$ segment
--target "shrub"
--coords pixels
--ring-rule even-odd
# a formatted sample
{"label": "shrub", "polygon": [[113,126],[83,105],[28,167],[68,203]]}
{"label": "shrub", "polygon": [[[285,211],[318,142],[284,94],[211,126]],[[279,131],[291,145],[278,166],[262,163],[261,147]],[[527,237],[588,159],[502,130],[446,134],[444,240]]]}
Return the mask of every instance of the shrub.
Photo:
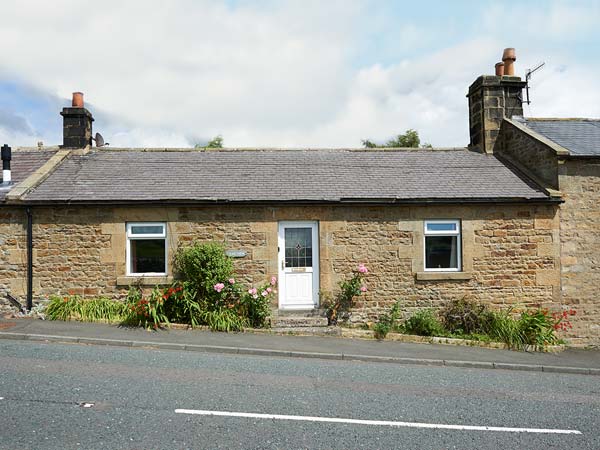
{"label": "shrub", "polygon": [[530,311],[524,311],[519,320],[519,326],[525,344],[541,346],[548,345],[553,345],[558,343],[558,339],[555,333],[556,329],[554,324],[561,323],[562,320],[551,316],[547,310],[538,309]]}
{"label": "shrub", "polygon": [[575,310],[556,312],[550,314],[548,310],[542,309],[524,311],[518,319],[513,318],[511,314],[512,310],[490,313],[490,319],[486,330],[488,335],[492,338],[505,343],[511,348],[516,349],[522,349],[527,345],[541,346],[558,344],[560,340],[556,334],[557,331],[565,331],[572,328],[569,317],[576,314]]}
{"label": "shrub", "polygon": [[399,319],[401,315],[400,306],[400,302],[396,302],[392,307],[390,311],[379,316],[378,320],[373,327],[375,337],[380,340],[385,338],[389,332],[393,330],[396,326]]}
{"label": "shrub", "polygon": [[486,330],[486,334],[493,339],[506,344],[510,348],[519,349],[523,347],[525,343],[519,322],[512,317],[512,309],[502,311],[493,311],[489,313]]}
{"label": "shrub", "polygon": [[190,324],[193,327],[198,326],[200,322],[200,318],[202,310],[201,306],[196,300],[194,288],[186,282],[182,283],[177,282],[163,292],[164,308],[164,313],[170,322]]}
{"label": "shrub", "polygon": [[439,320],[431,309],[425,309],[416,312],[408,319],[404,322],[403,327],[404,331],[408,334],[412,334],[424,336],[443,336],[446,334]]}
{"label": "shrub", "polygon": [[64,320],[62,321],[75,320],[91,322],[96,321],[118,322],[123,320],[127,314],[127,307],[123,302],[101,297],[102,298],[84,299],[79,296],[67,296],[65,297],[51,296],[46,309],[46,315],[49,320]]}
{"label": "shrub", "polygon": [[275,288],[277,281],[277,277],[271,277],[270,282],[257,287],[252,287],[246,291],[232,278],[222,282],[216,283],[213,287],[217,294],[217,300],[214,305],[208,305],[208,311],[218,311],[227,310],[236,312],[238,316],[244,319],[246,326],[250,326],[259,328],[268,326],[268,319],[271,312],[270,305],[272,297],[276,293]]}
{"label": "shrub", "polygon": [[211,311],[205,311],[201,313],[201,317],[204,323],[205,323],[214,331],[221,331],[225,332],[236,331],[242,331],[249,324],[246,318],[242,317],[235,311],[231,309],[218,309]]}
{"label": "shrub", "polygon": [[270,317],[271,311],[270,305],[272,296],[275,294],[276,277],[272,277],[270,283],[261,286],[255,290],[255,288],[251,288],[241,296],[240,303],[240,308],[243,314],[247,319],[250,326],[257,328],[264,328],[268,326],[268,318]]}
{"label": "shrub", "polygon": [[440,312],[440,317],[443,325],[446,330],[453,333],[466,335],[485,332],[490,318],[490,312],[484,304],[463,297],[463,298],[453,300],[444,307]]}
{"label": "shrub", "polygon": [[164,323],[168,324],[169,320],[164,310],[164,305],[165,301],[163,292],[156,286],[148,297],[144,297],[140,289],[134,288],[130,289],[127,300],[128,313],[123,322],[125,325],[140,326],[157,329]]}
{"label": "shrub", "polygon": [[330,300],[324,305],[327,311],[328,320],[330,325],[336,325],[340,317],[340,313],[349,311],[353,306],[355,297],[359,296],[367,291],[367,287],[364,283],[363,277],[368,273],[367,267],[361,263],[353,272],[353,276],[348,280],[341,281],[339,284],[340,288],[340,292],[334,299]]}
{"label": "shrub", "polygon": [[210,243],[196,243],[191,246],[178,248],[174,258],[174,268],[183,279],[189,283],[195,295],[198,302],[203,301],[213,302],[217,300],[218,295],[214,289],[215,284],[219,283],[232,277],[233,269],[232,259],[226,256],[223,246],[218,243],[212,242]]}

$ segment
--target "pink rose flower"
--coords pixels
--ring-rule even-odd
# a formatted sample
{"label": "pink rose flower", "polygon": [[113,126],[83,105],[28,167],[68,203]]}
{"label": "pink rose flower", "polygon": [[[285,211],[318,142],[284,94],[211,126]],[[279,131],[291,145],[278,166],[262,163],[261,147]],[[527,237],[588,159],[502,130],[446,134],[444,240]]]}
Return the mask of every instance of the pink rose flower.
{"label": "pink rose flower", "polygon": [[264,292],[263,290],[261,294],[264,298],[265,297],[269,294],[268,293],[265,289]]}
{"label": "pink rose flower", "polygon": [[256,295],[257,294],[257,290],[256,288],[252,288],[248,290],[248,293],[252,295]]}
{"label": "pink rose flower", "polygon": [[360,290],[362,293],[367,292],[367,288],[366,286],[362,286],[361,285]]}
{"label": "pink rose flower", "polygon": [[274,286],[277,282],[277,278],[274,276],[272,276],[270,280],[270,284]]}
{"label": "pink rose flower", "polygon": [[233,278],[231,278],[227,281],[231,284],[234,284],[235,283],[235,279]]}
{"label": "pink rose flower", "polygon": [[269,286],[266,290],[267,293],[271,293],[272,291],[272,290]]}
{"label": "pink rose flower", "polygon": [[363,264],[361,264],[363,263],[359,264],[358,269],[359,272],[364,274],[368,273],[368,271],[367,267]]}
{"label": "pink rose flower", "polygon": [[215,291],[217,291],[219,293],[224,289],[225,285],[222,283],[218,283],[213,286]]}

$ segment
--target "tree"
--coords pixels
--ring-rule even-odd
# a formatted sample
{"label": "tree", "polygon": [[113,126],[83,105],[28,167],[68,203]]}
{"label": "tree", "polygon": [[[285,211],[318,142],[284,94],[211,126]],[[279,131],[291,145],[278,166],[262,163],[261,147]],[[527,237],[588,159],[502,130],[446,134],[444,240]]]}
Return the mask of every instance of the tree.
{"label": "tree", "polygon": [[431,144],[425,143],[421,144],[420,138],[418,132],[413,129],[409,129],[403,134],[399,134],[394,138],[389,140],[384,144],[377,144],[372,141],[368,139],[362,141],[362,145],[366,148],[395,148],[399,147],[416,148],[432,148]]}
{"label": "tree", "polygon": [[205,145],[200,144],[196,144],[195,143],[194,148],[223,148],[223,143],[224,139],[223,139],[222,135],[218,135],[213,138],[213,139],[209,140],[207,144]]}

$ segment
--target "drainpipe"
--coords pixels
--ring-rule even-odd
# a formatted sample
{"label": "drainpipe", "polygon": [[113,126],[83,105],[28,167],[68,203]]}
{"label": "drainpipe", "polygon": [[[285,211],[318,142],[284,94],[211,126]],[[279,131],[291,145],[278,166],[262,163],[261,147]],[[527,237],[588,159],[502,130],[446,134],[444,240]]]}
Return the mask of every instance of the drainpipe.
{"label": "drainpipe", "polygon": [[33,217],[32,212],[30,207],[27,207],[26,211],[27,217],[27,304],[26,306],[28,311],[32,310],[33,304],[33,242],[32,229]]}

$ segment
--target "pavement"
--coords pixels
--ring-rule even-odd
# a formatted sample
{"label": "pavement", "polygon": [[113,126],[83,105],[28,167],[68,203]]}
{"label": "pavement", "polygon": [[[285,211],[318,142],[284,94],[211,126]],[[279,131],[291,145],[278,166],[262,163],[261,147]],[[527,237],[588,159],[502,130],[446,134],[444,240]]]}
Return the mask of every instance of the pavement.
{"label": "pavement", "polygon": [[32,319],[0,319],[0,339],[57,342],[128,347],[147,347],[168,350],[175,350],[252,355],[362,361],[368,362],[512,370],[600,375],[600,350],[568,349],[559,353],[522,352],[516,351],[462,346],[427,344],[418,344],[333,337],[275,335],[263,333],[220,333],[203,330],[169,330],[149,331],[144,329],[94,323],[47,321]]}

